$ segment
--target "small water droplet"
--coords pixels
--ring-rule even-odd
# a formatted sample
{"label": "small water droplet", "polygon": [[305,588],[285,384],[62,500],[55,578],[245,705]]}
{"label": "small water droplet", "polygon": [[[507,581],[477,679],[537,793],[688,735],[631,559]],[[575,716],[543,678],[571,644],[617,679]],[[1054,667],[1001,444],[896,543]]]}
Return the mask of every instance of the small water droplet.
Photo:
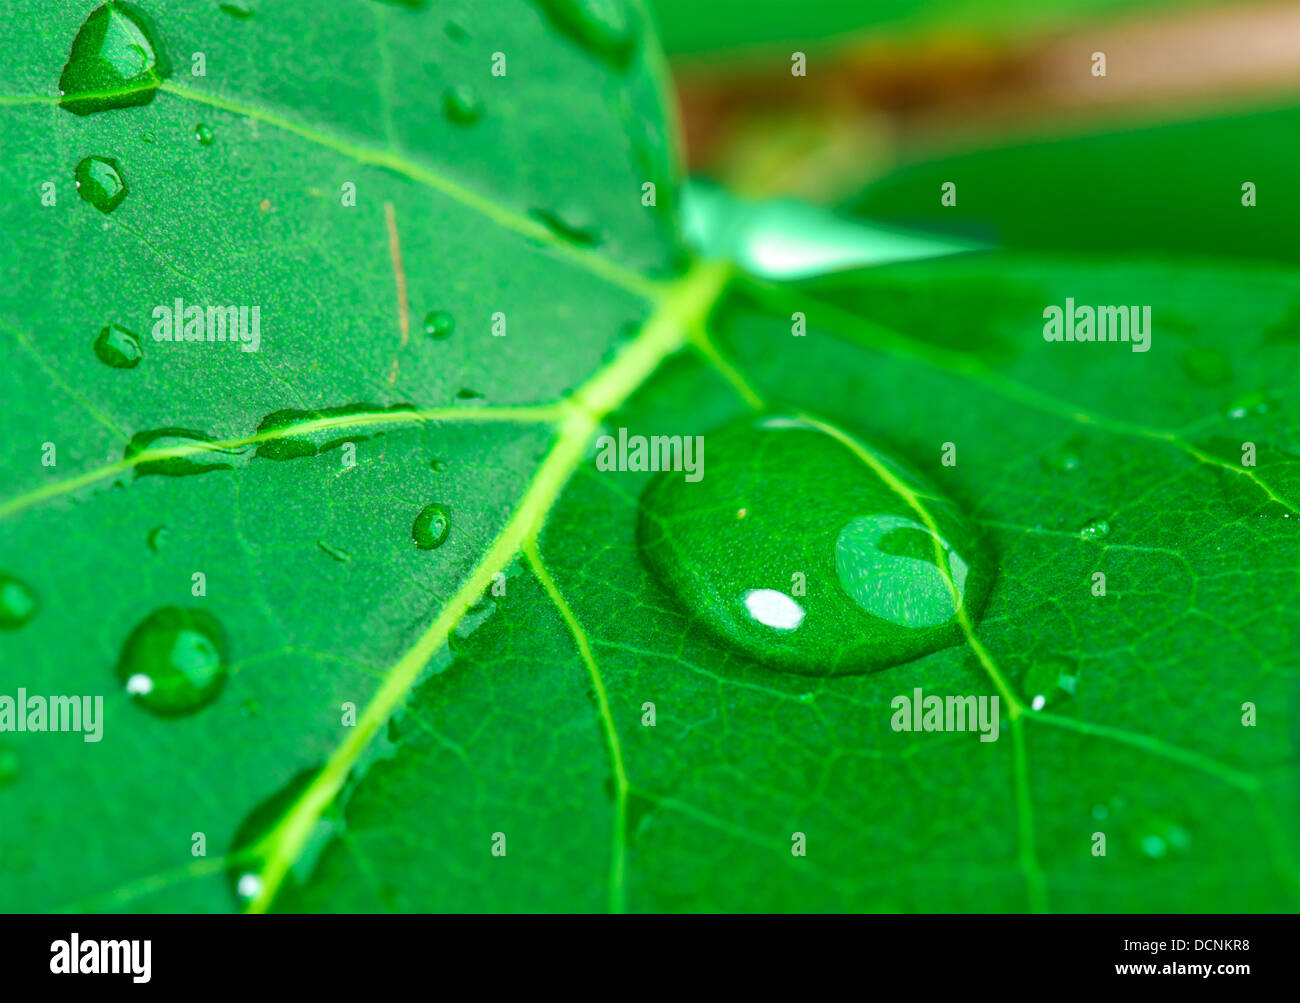
{"label": "small water droplet", "polygon": [[150,530],[147,537],[147,543],[151,551],[158,554],[166,544],[168,533],[167,526],[159,525]]}
{"label": "small water droplet", "polygon": [[1032,709],[1037,711],[1074,696],[1077,691],[1078,668],[1075,662],[1060,655],[1051,654],[1036,657],[1022,680],[1022,690]]}
{"label": "small water droplet", "polygon": [[0,570],[0,630],[14,630],[23,626],[34,618],[40,607],[40,600],[36,593],[29,585],[17,578]]}
{"label": "small water droplet", "polygon": [[1078,470],[1081,462],[1077,450],[1072,445],[1068,444],[1052,450],[1043,458],[1043,464],[1046,470],[1052,473],[1072,473]]}
{"label": "small water droplet", "polygon": [[205,611],[166,607],[152,613],[135,627],[125,642],[115,672],[125,688],[141,706],[162,717],[177,717],[191,714],[213,702],[224,687],[228,673],[225,635],[217,619]]}
{"label": "small water droplet", "polygon": [[538,0],[540,6],[554,26],[594,56],[618,69],[625,68],[638,45],[639,27],[629,6],[624,0]]}
{"label": "small water droplet", "polygon": [[155,141],[155,136],[153,132],[149,130],[146,130],[141,133],[141,141],[147,144],[153,144]]}
{"label": "small water droplet", "polygon": [[1095,820],[1102,821],[1106,820],[1109,815],[1109,810],[1107,806],[1099,803],[1093,806],[1092,811],[1092,815]]}
{"label": "small water droplet", "polygon": [[201,145],[208,146],[212,145],[214,138],[213,130],[205,123],[200,122],[195,125],[194,130],[194,137]]}
{"label": "small water droplet", "polygon": [[[706,476],[692,483],[683,472],[665,471],[649,482],[639,501],[638,542],[643,561],[685,608],[717,635],[770,667],[811,675],[834,675],[886,668],[956,643],[962,638],[954,589],[972,621],[982,609],[992,571],[978,556],[973,538],[953,505],[903,466],[858,442],[854,448],[815,425],[796,418],[744,419],[704,437],[709,458]],[[939,533],[937,537],[885,479],[861,458],[858,448],[922,500]]]}
{"label": "small water droplet", "polygon": [[1150,858],[1157,859],[1164,857],[1167,851],[1167,845],[1164,839],[1157,835],[1153,834],[1145,835],[1141,840],[1140,845],[1143,853]]}
{"label": "small water droplet", "polygon": [[447,88],[443,95],[444,110],[449,120],[458,125],[465,126],[471,125],[478,121],[483,112],[482,100],[475,88],[468,84],[458,84]]}
{"label": "small water droplet", "polygon": [[254,17],[255,12],[248,4],[241,2],[224,2],[220,4],[220,9],[225,13],[234,18],[241,20],[246,20]]}
{"label": "small water droplet", "polygon": [[430,461],[430,466],[433,471],[440,473],[445,472],[448,468],[447,462],[440,458],[436,458]]}
{"label": "small water droplet", "polygon": [[135,4],[114,0],[95,9],[79,29],[59,81],[62,107],[78,115],[150,103],[163,80],[170,76],[170,66],[151,20]]}
{"label": "small water droplet", "polygon": [[454,317],[446,311],[440,310],[432,310],[427,313],[424,319],[424,333],[432,339],[442,339],[447,337],[454,331],[455,325]]}
{"label": "small water droplet", "polygon": [[1081,538],[1087,540],[1099,540],[1106,537],[1110,531],[1110,527],[1108,521],[1102,518],[1095,518],[1082,525],[1078,531]]}
{"label": "small water droplet", "polygon": [[76,189],[81,198],[106,215],[118,207],[129,192],[129,188],[121,172],[120,166],[115,159],[97,156],[90,156],[83,159],[75,169]]}
{"label": "small water droplet", "polygon": [[563,204],[555,209],[534,209],[531,214],[559,237],[581,246],[590,247],[599,243],[599,233],[595,215],[583,206]]}
{"label": "small water droplet", "polygon": [[317,544],[320,549],[336,561],[342,563],[346,563],[350,561],[351,557],[350,553],[342,548],[333,545],[325,541],[321,540]]}
{"label": "small water droplet", "polygon": [[124,369],[136,368],[142,357],[142,346],[137,335],[115,324],[111,324],[102,328],[93,345],[93,350],[101,362],[113,368]]}
{"label": "small water droplet", "polygon": [[430,550],[437,548],[446,540],[450,529],[449,517],[444,507],[438,503],[431,503],[421,510],[413,524],[411,534],[416,546],[421,549]]}

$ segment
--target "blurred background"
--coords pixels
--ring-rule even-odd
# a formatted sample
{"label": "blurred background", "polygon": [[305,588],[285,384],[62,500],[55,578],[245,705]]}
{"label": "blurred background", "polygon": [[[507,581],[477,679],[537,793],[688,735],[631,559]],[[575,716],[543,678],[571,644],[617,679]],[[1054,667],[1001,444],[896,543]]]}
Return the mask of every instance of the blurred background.
{"label": "blurred background", "polygon": [[[677,84],[689,171],[752,197],[794,196],[864,218],[1014,247],[1071,250],[1149,250],[1196,255],[1300,260],[1300,3],[1164,0],[804,0],[792,4],[745,0],[651,0]],[[1253,182],[1268,213],[1241,212],[1243,181]],[[960,181],[957,206],[941,207],[937,193],[944,180]],[[806,76],[792,75],[792,55],[806,56]],[[1105,77],[1095,74],[1097,52],[1105,53]]]}

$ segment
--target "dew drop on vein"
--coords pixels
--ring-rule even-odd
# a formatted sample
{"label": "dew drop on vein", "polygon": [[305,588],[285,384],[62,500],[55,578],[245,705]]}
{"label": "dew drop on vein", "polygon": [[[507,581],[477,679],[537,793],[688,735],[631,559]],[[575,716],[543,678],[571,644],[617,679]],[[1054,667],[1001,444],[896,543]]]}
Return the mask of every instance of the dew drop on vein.
{"label": "dew drop on vein", "polygon": [[973,622],[982,610],[993,573],[958,507],[902,464],[862,443],[858,444],[921,500],[938,533],[846,444],[803,419],[771,415],[757,419],[743,419],[705,436],[707,462],[699,481],[686,481],[684,472],[664,471],[649,481],[640,498],[637,533],[642,561],[685,609],[716,636],[769,667],[809,675],[837,675],[882,669],[961,642],[958,602]]}
{"label": "dew drop on vein", "polygon": [[79,115],[147,104],[152,100],[158,87],[171,73],[170,64],[158,40],[158,33],[148,15],[136,4],[114,0],[95,9],[87,18],[73,40],[69,56],[59,80],[60,107]]}

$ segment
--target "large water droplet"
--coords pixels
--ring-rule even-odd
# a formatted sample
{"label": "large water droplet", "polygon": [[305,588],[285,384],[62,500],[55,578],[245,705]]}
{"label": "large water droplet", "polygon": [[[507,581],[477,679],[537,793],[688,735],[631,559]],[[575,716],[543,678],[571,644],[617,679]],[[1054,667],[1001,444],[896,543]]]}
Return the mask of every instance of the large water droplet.
{"label": "large water droplet", "polygon": [[539,5],[553,25],[596,57],[619,69],[626,66],[636,48],[639,36],[638,26],[626,0],[538,0]]}
{"label": "large water droplet", "polygon": [[81,198],[105,214],[111,213],[125,198],[129,190],[118,163],[115,159],[97,156],[90,156],[83,159],[75,169],[76,188]]}
{"label": "large water droplet", "polygon": [[136,367],[142,358],[142,348],[137,335],[117,325],[111,324],[102,328],[93,345],[93,350],[100,361],[113,368],[128,369]]}
{"label": "large water droplet", "polygon": [[38,596],[32,588],[24,582],[0,570],[0,630],[15,630],[29,622],[38,612],[40,604]]}
{"label": "large water droplet", "polygon": [[917,475],[875,450],[857,443],[905,493],[910,491],[939,532],[848,444],[802,418],[771,417],[742,420],[704,437],[708,459],[699,481],[687,481],[685,472],[661,472],[642,493],[637,538],[644,562],[685,607],[716,634],[769,666],[807,675],[834,675],[884,669],[961,641],[958,599],[972,620],[982,611],[992,575],[958,511]]}
{"label": "large water droplet", "polygon": [[447,538],[450,528],[449,518],[444,507],[438,503],[433,503],[426,506],[415,519],[412,528],[412,537],[417,547],[421,549],[430,550],[439,547]]}
{"label": "large water droplet", "polygon": [[147,104],[152,100],[157,88],[170,74],[170,67],[151,20],[134,4],[114,0],[99,7],[88,16],[73,42],[69,57],[59,80],[62,107],[79,115],[111,109]]}
{"label": "large water droplet", "polygon": [[473,124],[481,117],[483,110],[482,101],[476,89],[470,84],[460,84],[447,88],[443,95],[444,110],[449,120],[458,125],[465,126]]}
{"label": "large water droplet", "polygon": [[149,615],[131,632],[123,647],[116,671],[126,690],[138,703],[159,716],[176,717],[191,714],[214,701],[225,685],[228,670],[224,632],[215,618],[204,611],[166,607]]}

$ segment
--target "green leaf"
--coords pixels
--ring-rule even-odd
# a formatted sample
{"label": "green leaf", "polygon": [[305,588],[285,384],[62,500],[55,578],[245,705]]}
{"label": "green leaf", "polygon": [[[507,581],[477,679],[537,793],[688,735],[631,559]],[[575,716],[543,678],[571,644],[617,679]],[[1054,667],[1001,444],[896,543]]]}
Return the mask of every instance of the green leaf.
{"label": "green leaf", "polygon": [[[635,6],[626,8],[626,57],[614,62],[565,20],[564,6],[512,2],[457,12],[352,0],[325,8],[259,5],[245,18],[203,1],[150,5],[154,48],[173,73],[128,105],[97,91],[108,111],[59,108],[57,86],[82,23],[92,17],[99,44],[120,55],[124,22],[89,5],[9,5],[0,17],[8,54],[0,74],[0,126],[8,154],[0,171],[0,252],[14,278],[0,292],[0,335],[9,342],[2,383],[0,570],[4,575],[0,694],[103,695],[102,743],[83,743],[77,734],[0,734],[2,908],[236,909],[224,871],[243,818],[305,770],[332,764],[290,804],[272,856],[256,855],[267,900],[304,849],[321,806],[376,749],[371,740],[419,677],[436,670],[449,628],[539,525],[603,412],[619,403],[682,338],[683,321],[699,305],[667,278],[677,269],[670,131],[661,111],[656,43]],[[259,308],[259,343],[156,341],[154,309],[183,304]],[[112,158],[128,186],[124,199],[104,213],[78,195],[73,173],[86,155]],[[430,504],[441,505],[449,527],[434,550],[417,523]],[[644,183],[657,185],[657,206],[642,205]],[[505,53],[506,75],[493,75],[494,53]],[[205,837],[207,856],[192,855],[195,834]]]}
{"label": "green leaf", "polygon": [[[742,392],[705,362],[677,359],[609,423],[635,434],[706,433],[721,424],[747,412],[746,397],[813,412],[919,468],[978,525],[999,569],[974,640],[872,675],[811,678],[756,663],[714,637],[645,567],[636,540],[637,500],[653,474],[583,469],[559,503],[536,552],[474,632],[454,642],[455,662],[425,686],[396,726],[400,752],[373,769],[348,802],[346,832],[322,857],[313,883],[283,903],[286,909],[1293,911],[1297,902],[1296,647],[1300,541],[1300,407],[1291,378],[1300,277],[1293,269],[1027,258],[1001,254],[901,265],[790,287],[753,286],[719,318],[721,349],[747,377]],[[1143,355],[1122,344],[1045,343],[1040,309],[1068,295],[1085,302],[1153,302],[1153,347]],[[891,701],[920,687],[927,695],[1002,694],[1002,733],[991,743],[966,733],[895,732]],[[1209,387],[1184,369],[1189,355],[1218,352],[1233,375]],[[809,334],[794,339],[785,312],[806,310]],[[1239,446],[1254,441],[1259,466],[1242,468]],[[957,465],[941,465],[941,444],[956,443]],[[808,856],[791,855],[793,833],[806,834]],[[509,841],[505,858],[488,853],[496,832]],[[1105,857],[1092,855],[1096,832],[1108,837]],[[1106,574],[1106,595],[1092,594],[1096,571]],[[1243,727],[1243,704],[1254,704],[1257,723]]]}
{"label": "green leaf", "polygon": [[[102,743],[70,733],[0,733],[0,908],[44,910],[786,910],[831,909],[1287,910],[1297,904],[1296,613],[1300,430],[1293,380],[1300,284],[1294,267],[985,255],[893,265],[780,287],[748,279],[715,310],[732,271],[727,261],[680,264],[672,144],[654,38],[594,5],[505,3],[469,12],[358,0],[294,13],[176,2],[152,22],[172,75],[148,81],[149,101],[80,115],[60,105],[55,86],[90,4],[0,14],[12,56],[0,70],[0,129],[14,151],[1,168],[0,249],[18,279],[0,289],[0,333],[11,340],[0,451],[0,694],[104,694]],[[813,414],[840,437],[916,467],[973,525],[998,566],[986,607],[957,645],[873,674],[814,679],[760,664],[723,644],[647,570],[637,550],[638,499],[649,474],[598,471],[588,451],[601,429],[698,435],[767,407]],[[1043,307],[1065,301],[1153,304],[1153,348],[1043,341]],[[893,703],[915,689],[1004,700],[1000,738],[893,729]],[[154,306],[185,303],[261,307],[259,347],[153,339]],[[111,159],[127,193],[106,211],[72,187],[84,158]]]}

